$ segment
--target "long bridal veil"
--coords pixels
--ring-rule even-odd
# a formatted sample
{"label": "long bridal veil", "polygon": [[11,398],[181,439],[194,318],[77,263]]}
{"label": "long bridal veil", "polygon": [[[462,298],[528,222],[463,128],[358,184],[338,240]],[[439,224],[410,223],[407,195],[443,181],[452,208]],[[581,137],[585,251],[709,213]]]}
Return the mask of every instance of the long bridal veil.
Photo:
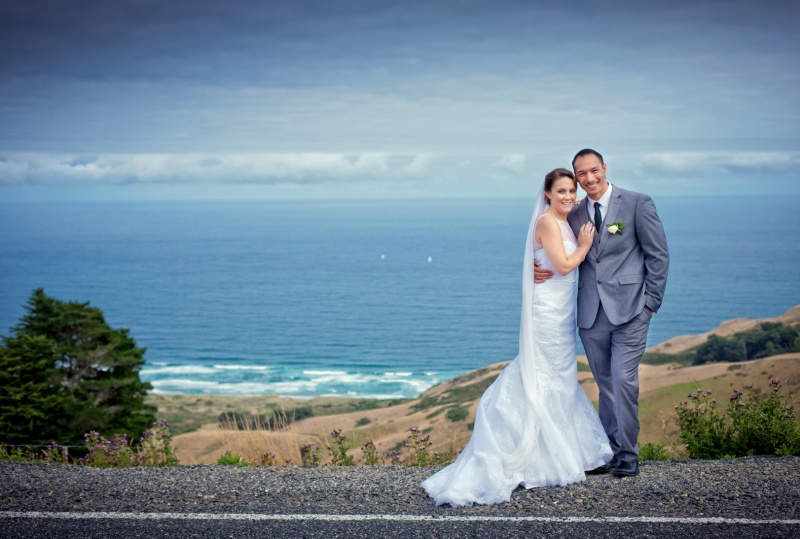
{"label": "long bridal veil", "polygon": [[537,412],[543,409],[543,401],[539,383],[538,359],[534,342],[535,335],[534,326],[536,321],[533,315],[533,295],[535,286],[534,275],[535,228],[539,219],[547,209],[544,194],[544,181],[535,199],[534,210],[528,230],[524,258],[522,282],[522,303],[520,325],[518,361],[525,398],[525,404],[523,408],[523,431],[518,445],[512,453],[504,457],[504,464],[511,470],[518,470],[524,467],[528,462],[538,435],[541,422]]}

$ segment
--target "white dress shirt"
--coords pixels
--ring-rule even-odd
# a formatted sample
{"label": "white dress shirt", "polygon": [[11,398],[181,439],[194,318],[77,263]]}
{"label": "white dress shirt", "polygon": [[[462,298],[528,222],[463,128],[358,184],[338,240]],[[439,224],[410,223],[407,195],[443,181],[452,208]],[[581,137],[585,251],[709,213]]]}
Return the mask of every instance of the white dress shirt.
{"label": "white dress shirt", "polygon": [[604,222],[610,202],[611,194],[613,187],[609,182],[608,188],[598,201],[593,201],[590,196],[588,198],[591,203],[587,203],[587,210],[590,222],[594,223],[594,206],[597,202],[601,204],[600,212]]}

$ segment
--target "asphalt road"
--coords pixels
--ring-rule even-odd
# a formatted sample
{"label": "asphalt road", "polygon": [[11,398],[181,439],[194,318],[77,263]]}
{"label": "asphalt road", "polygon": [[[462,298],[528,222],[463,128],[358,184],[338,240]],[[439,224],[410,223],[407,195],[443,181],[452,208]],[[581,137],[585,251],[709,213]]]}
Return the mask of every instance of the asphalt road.
{"label": "asphalt road", "polygon": [[753,457],[725,461],[675,461],[643,464],[640,477],[620,479],[596,475],[577,485],[514,491],[510,503],[462,508],[436,507],[417,484],[435,470],[400,467],[309,468],[244,468],[205,466],[101,470],[72,466],[0,462],[0,537],[148,537],[274,537],[278,538],[399,537],[405,538],[474,537],[726,537],[800,537],[800,457]]}

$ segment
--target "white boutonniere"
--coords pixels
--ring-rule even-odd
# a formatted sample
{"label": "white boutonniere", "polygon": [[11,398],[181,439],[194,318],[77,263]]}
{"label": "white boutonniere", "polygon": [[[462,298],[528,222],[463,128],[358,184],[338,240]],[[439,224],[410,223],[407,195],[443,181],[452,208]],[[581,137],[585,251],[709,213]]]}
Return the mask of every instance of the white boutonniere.
{"label": "white boutonniere", "polygon": [[609,233],[617,235],[621,235],[625,227],[625,223],[619,222],[615,222],[609,225],[606,225]]}

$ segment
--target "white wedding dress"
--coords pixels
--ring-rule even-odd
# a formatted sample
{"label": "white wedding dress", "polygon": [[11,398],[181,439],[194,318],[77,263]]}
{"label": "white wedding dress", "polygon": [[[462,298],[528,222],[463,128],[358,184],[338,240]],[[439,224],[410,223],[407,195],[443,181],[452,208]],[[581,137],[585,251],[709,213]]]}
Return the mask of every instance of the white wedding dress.
{"label": "white wedding dress", "polygon": [[[596,412],[577,381],[575,299],[575,270],[564,277],[558,274],[542,284],[533,284],[530,254],[546,268],[553,269],[542,247],[532,240],[535,223],[542,216],[535,213],[529,231],[524,272],[530,272],[530,277],[523,273],[523,311],[520,340],[520,354],[501,373],[483,395],[478,406],[471,439],[456,461],[420,484],[437,504],[457,506],[500,503],[510,500],[512,491],[520,485],[526,488],[553,485],[565,485],[585,480],[585,470],[591,470],[611,460],[613,454]],[[570,255],[577,247],[577,241],[567,223],[559,220],[566,253]]]}

